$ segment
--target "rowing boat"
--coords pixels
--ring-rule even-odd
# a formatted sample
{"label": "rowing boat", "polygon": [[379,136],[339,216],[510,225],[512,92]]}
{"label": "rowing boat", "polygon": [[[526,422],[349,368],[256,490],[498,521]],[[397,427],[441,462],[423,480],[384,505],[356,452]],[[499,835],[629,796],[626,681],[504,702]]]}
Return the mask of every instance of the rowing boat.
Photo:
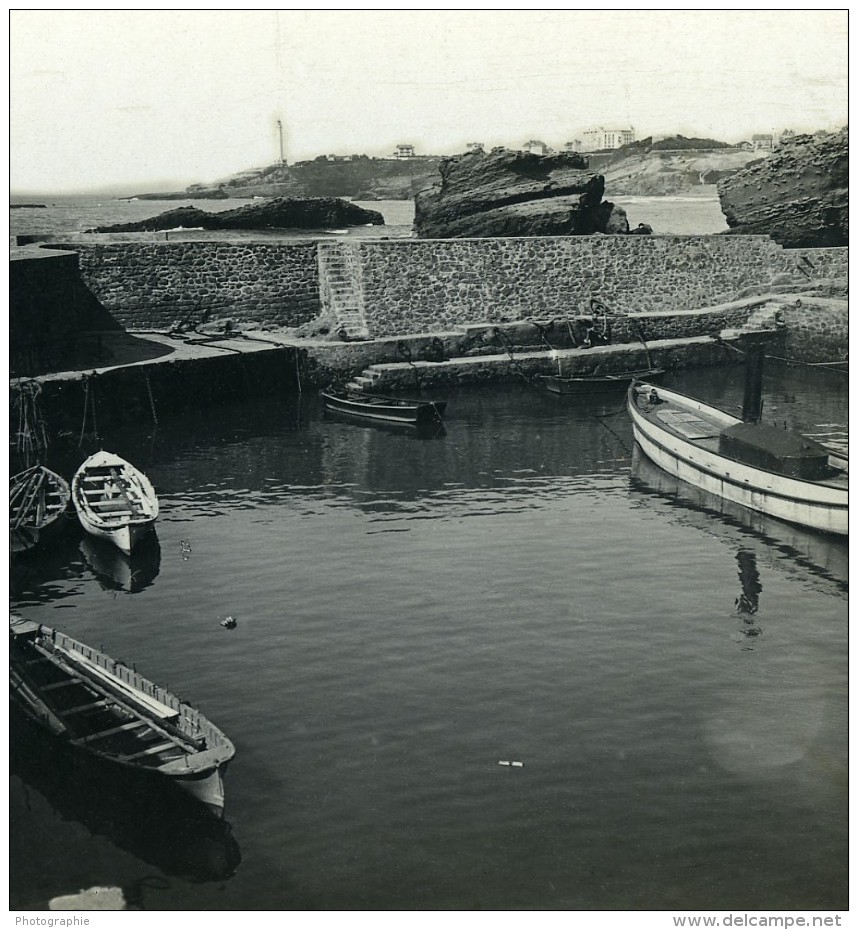
{"label": "rowing boat", "polygon": [[627,402],[636,441],[645,455],[670,474],[713,495],[794,524],[829,533],[848,536],[848,462],[846,457],[803,435],[757,422],[748,422],[685,395],[647,383],[634,383],[629,389]]}
{"label": "rowing boat", "polygon": [[151,531],[159,510],[158,500],[149,479],[129,463],[115,454],[102,450],[86,459],[74,476],[72,484],[72,499],[81,523],[86,531],[97,537],[111,541],[128,556],[137,541]]}
{"label": "rowing boat", "polygon": [[41,465],[36,465],[10,478],[10,505],[9,518],[12,553],[22,552],[33,548],[51,526],[58,526],[67,509],[70,497],[69,485],[61,476]]}
{"label": "rowing boat", "polygon": [[633,381],[638,380],[654,381],[659,379],[664,373],[664,369],[647,369],[643,370],[564,377],[557,375],[537,375],[536,379],[551,393],[563,395],[575,395],[612,392],[626,390]]}
{"label": "rowing boat", "polygon": [[350,389],[330,387],[320,392],[326,409],[340,413],[345,413],[367,419],[397,423],[422,424],[441,421],[446,407],[446,401],[429,401],[413,400],[374,394]]}
{"label": "rowing boat", "polygon": [[125,665],[61,632],[13,615],[10,619],[10,699],[29,718],[76,749],[123,767],[170,781],[191,794],[219,816],[224,808],[223,773],[236,752],[230,740],[197,710]]}

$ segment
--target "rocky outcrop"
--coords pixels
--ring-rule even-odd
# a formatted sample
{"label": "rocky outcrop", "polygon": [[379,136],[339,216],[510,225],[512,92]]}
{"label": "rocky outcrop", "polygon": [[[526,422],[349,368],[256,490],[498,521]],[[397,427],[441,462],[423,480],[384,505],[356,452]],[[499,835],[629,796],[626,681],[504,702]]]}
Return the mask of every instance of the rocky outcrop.
{"label": "rocky outcrop", "polygon": [[729,234],[766,234],[786,248],[844,246],[848,244],[848,134],[845,128],[838,133],[820,133],[813,135],[799,135],[777,149],[770,156],[719,182],[718,189],[722,210],[730,227]]}
{"label": "rocky outcrop", "polygon": [[252,204],[233,210],[211,213],[192,207],[181,207],[142,221],[96,228],[89,231],[101,233],[153,231],[177,229],[244,230],[287,228],[311,229],[334,228],[363,225],[385,225],[381,214],[335,198],[290,199],[277,198]]}
{"label": "rocky outcrop", "polygon": [[415,230],[419,238],[504,237],[530,236],[586,235],[596,232],[629,231],[624,215],[614,214],[614,205],[603,200],[605,178],[590,171],[584,158],[576,154],[541,155],[495,148],[490,153],[472,152],[442,160],[439,166],[440,181],[416,194],[415,201]]}

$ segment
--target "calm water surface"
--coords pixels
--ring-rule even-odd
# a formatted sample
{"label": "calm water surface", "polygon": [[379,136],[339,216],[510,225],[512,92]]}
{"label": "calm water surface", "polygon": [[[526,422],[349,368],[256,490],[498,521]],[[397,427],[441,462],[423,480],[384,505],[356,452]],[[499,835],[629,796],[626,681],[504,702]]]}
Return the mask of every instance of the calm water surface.
{"label": "calm water surface", "polygon": [[[11,792],[11,903],[32,906],[91,885],[121,886],[140,907],[167,909],[426,909],[847,908],[847,596],[845,543],[711,510],[636,458],[621,397],[581,401],[539,395],[522,384],[450,391],[446,432],[429,439],[326,418],[314,396],[236,405],[183,419],[165,417],[154,435],[115,434],[105,444],[147,470],[161,497],[157,542],[127,561],[74,529],[49,553],[14,565],[12,607],[124,659],[196,704],[234,739],[238,752],[227,776],[226,826],[197,817],[192,802],[84,776],[60,759],[44,765],[29,735],[13,745]],[[766,415],[843,443],[846,436],[846,378],[789,368],[766,375]],[[741,375],[732,369],[677,373],[672,384],[728,407],[741,402]],[[54,464],[69,473],[89,449],[55,449]],[[240,620],[231,632],[218,624],[227,613]]]}

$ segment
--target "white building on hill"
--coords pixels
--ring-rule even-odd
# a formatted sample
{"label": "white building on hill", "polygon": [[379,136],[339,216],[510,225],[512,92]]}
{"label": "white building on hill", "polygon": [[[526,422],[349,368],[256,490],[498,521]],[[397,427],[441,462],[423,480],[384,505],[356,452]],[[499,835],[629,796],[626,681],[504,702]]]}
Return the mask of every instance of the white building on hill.
{"label": "white building on hill", "polygon": [[615,149],[635,141],[635,136],[633,128],[611,128],[600,127],[583,132],[583,145],[585,151],[595,151],[607,149]]}

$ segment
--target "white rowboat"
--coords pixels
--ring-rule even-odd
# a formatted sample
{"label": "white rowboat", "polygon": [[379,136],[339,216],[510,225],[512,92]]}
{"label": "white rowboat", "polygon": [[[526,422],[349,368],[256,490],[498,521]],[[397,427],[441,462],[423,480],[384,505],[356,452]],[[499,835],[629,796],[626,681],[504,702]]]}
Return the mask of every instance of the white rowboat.
{"label": "white rowboat", "polygon": [[158,501],[152,485],[147,477],[119,456],[102,450],[87,458],[75,474],[72,484],[72,499],[80,520],[85,530],[95,536],[110,541],[129,556],[134,544],[151,530],[159,511]]}

